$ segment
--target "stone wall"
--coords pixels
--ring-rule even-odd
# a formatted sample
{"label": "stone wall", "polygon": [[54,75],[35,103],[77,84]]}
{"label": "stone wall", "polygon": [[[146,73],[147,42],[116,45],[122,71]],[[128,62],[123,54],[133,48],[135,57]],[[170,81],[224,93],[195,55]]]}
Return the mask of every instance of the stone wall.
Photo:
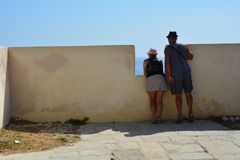
{"label": "stone wall", "polygon": [[[148,120],[151,116],[148,104],[148,97],[145,91],[145,77],[134,76],[135,58],[134,46],[128,46],[105,46],[71,47],[35,47],[9,48],[8,52],[9,60],[11,111],[7,110],[12,116],[22,118],[33,121],[55,121],[59,120],[64,121],[73,118],[82,118],[85,116],[90,117],[90,122],[131,121]],[[194,112],[197,117],[204,118],[213,116],[232,115],[240,115],[240,84],[239,86],[240,76],[238,69],[240,54],[240,44],[207,44],[205,45],[189,45],[190,50],[194,53],[194,60],[190,63],[192,70],[194,90],[193,92],[194,102]],[[167,91],[164,96],[164,102],[163,119],[176,119],[176,111],[174,97]],[[184,114],[187,115],[187,108],[185,100],[183,106]],[[1,56],[6,55],[6,49],[1,49]],[[4,92],[3,92],[1,98],[10,97]],[[5,71],[4,67],[0,68]],[[0,90],[4,91],[4,87]]]}
{"label": "stone wall", "polygon": [[8,123],[9,118],[10,114],[10,104],[9,87],[8,66],[8,49],[5,47],[0,47],[0,82],[0,128],[3,126],[7,125]]}

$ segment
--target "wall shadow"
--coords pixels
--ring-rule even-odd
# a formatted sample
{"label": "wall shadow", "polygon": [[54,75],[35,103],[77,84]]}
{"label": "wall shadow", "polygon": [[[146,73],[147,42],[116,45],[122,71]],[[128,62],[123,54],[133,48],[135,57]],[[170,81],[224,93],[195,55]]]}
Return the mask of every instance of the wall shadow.
{"label": "wall shadow", "polygon": [[149,135],[153,135],[157,133],[173,132],[188,131],[192,133],[197,135],[199,132],[204,131],[233,131],[233,130],[220,124],[210,120],[198,120],[193,123],[189,123],[185,121],[181,124],[177,124],[172,121],[164,121],[160,124],[152,124],[149,122],[132,122],[104,123],[91,123],[80,127],[80,131],[82,135],[89,135],[98,133],[102,133],[110,131],[114,131],[124,133],[124,136],[129,137],[140,136]]}

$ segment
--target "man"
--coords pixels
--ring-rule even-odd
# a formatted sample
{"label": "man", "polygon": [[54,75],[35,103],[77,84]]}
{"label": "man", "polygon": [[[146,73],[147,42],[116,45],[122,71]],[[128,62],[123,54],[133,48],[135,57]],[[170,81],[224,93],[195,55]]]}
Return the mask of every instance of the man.
{"label": "man", "polygon": [[188,119],[189,122],[193,122],[194,118],[192,108],[193,100],[192,95],[191,93],[193,88],[192,83],[191,74],[191,70],[187,60],[191,60],[193,59],[193,55],[186,46],[177,43],[177,40],[178,34],[174,31],[170,32],[169,32],[168,36],[167,36],[169,44],[165,48],[165,52],[164,50],[165,55],[166,73],[166,77],[168,82],[169,82],[172,94],[175,95],[175,99],[178,115],[176,122],[176,123],[180,123],[183,121],[182,110],[182,90],[184,90],[189,110]]}

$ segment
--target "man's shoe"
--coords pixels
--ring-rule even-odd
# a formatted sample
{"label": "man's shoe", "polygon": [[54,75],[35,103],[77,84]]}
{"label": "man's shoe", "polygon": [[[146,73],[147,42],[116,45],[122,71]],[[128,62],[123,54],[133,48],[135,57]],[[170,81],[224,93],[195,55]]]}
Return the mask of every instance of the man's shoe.
{"label": "man's shoe", "polygon": [[193,115],[191,115],[193,114],[189,115],[188,122],[192,123],[193,121],[194,123],[194,119],[195,119]]}

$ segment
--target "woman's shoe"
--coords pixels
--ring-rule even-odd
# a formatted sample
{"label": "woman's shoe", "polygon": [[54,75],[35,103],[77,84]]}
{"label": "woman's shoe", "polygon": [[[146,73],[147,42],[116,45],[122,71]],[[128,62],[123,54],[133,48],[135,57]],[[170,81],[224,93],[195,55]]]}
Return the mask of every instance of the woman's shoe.
{"label": "woman's shoe", "polygon": [[151,120],[152,124],[157,124],[157,119],[156,118],[152,118],[152,122]]}
{"label": "woman's shoe", "polygon": [[188,122],[191,122],[189,123],[194,122],[194,118],[195,119],[193,115],[194,114],[190,114],[188,120]]}
{"label": "woman's shoe", "polygon": [[174,121],[178,124],[181,124],[183,120],[183,117],[178,117],[176,121]]}
{"label": "woman's shoe", "polygon": [[156,118],[157,124],[163,123],[162,122],[161,118],[157,118],[157,120]]}

